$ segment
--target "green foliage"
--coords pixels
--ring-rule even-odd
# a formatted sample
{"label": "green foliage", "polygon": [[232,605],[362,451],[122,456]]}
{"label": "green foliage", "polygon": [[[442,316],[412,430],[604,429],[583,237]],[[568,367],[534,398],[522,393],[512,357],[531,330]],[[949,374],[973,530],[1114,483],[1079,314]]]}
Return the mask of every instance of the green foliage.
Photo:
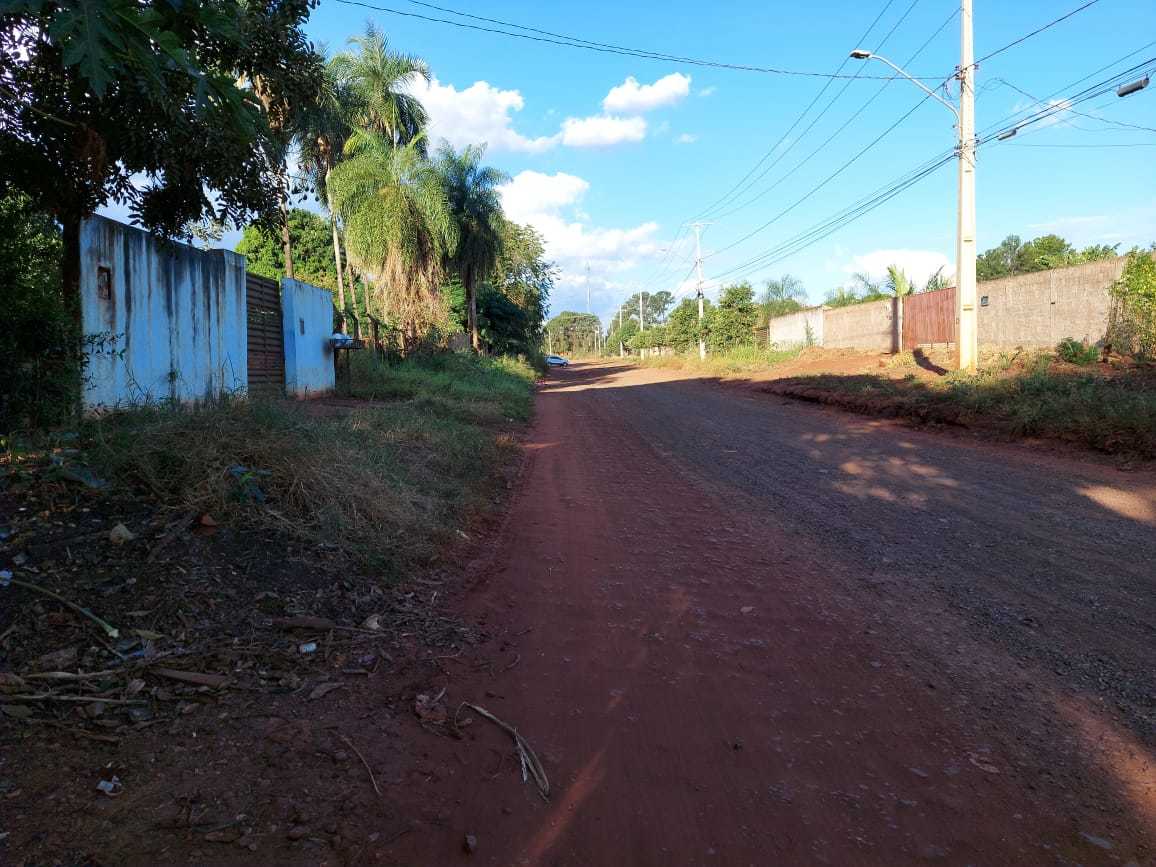
{"label": "green foliage", "polygon": [[714,306],[708,299],[704,299],[704,321],[701,330],[698,319],[697,298],[686,298],[671,313],[667,326],[667,338],[674,349],[679,352],[685,352],[697,346],[700,336],[705,338]]}
{"label": "green foliage", "polygon": [[13,185],[69,228],[110,199],[127,202],[139,223],[173,237],[188,223],[210,216],[238,225],[250,216],[274,213],[281,185],[268,166],[279,164],[283,145],[274,129],[285,126],[298,106],[311,100],[319,87],[321,65],[301,29],[313,4],[310,0],[218,0],[212,3],[142,3],[135,0],[26,0],[5,3],[0,14],[0,78],[4,83],[4,98],[0,102],[0,158]]}
{"label": "green foliage", "polygon": [[1100,351],[1096,346],[1087,344],[1070,337],[1066,337],[1057,344],[1056,351],[1058,357],[1066,362],[1083,366],[1093,364],[1099,360]]}
{"label": "green foliage", "polygon": [[504,220],[498,188],[509,177],[496,169],[480,164],[486,147],[467,146],[460,153],[447,143],[442,144],[433,167],[440,179],[450,216],[454,224],[454,243],[446,249],[446,269],[457,275],[466,291],[467,330],[475,350],[481,350],[477,321],[477,293],[479,284],[492,273],[499,260],[504,233]]}
{"label": "green foliage", "polygon": [[824,300],[825,306],[833,308],[839,308],[853,305],[859,303],[863,300],[853,289],[849,287],[839,286],[829,291]]}
{"label": "green foliage", "polygon": [[820,375],[780,381],[776,386],[789,394],[801,387],[813,400],[818,390],[827,394],[822,399],[858,411],[905,415],[923,422],[934,421],[988,428],[1014,436],[1046,436],[1080,444],[1099,451],[1156,457],[1156,380],[1142,374],[1106,377],[1090,373],[1074,374],[1051,369],[1047,355],[1035,357],[1018,372],[982,371],[976,375],[959,374],[932,382],[910,376],[902,380],[872,375]]}
{"label": "green foliage", "polygon": [[645,318],[646,327],[665,322],[669,311],[674,301],[673,294],[665,290],[654,292],[634,293],[621,305],[620,310],[615,312],[614,317],[617,322],[620,311],[623,321],[633,319],[637,324],[640,314],[639,298],[641,293],[642,303],[642,314]]}
{"label": "green foliage", "polygon": [[928,278],[921,292],[933,292],[948,288],[952,283],[944,276],[942,266],[932,274]]}
{"label": "green foliage", "polygon": [[1017,235],[1010,235],[997,246],[986,251],[977,257],[977,278],[982,281],[1114,258],[1119,245],[1094,244],[1079,251],[1059,235],[1049,234],[1031,240],[1025,243]]}
{"label": "green foliage", "polygon": [[[332,291],[336,291],[336,268],[333,254],[331,230],[327,221],[313,212],[302,209],[292,209],[289,213],[288,222],[293,254],[294,274],[297,279]],[[246,267],[249,272],[277,280],[284,276],[284,264],[280,231],[261,222],[246,226],[235,250],[246,257]]]}
{"label": "green foliage", "polygon": [[721,291],[719,302],[709,319],[708,347],[712,350],[726,350],[755,343],[756,339],[754,331],[758,320],[758,308],[753,301],[754,293],[750,283],[744,282],[725,287]]}
{"label": "green foliage", "polygon": [[1107,339],[1117,351],[1147,359],[1156,358],[1156,244],[1148,250],[1133,249],[1129,252],[1121,276],[1111,288],[1112,304]]}
{"label": "green foliage", "polygon": [[554,354],[565,355],[589,355],[596,351],[596,335],[601,334],[601,323],[596,315],[569,311],[563,311],[548,321],[545,326],[545,350]]}
{"label": "green foliage", "polygon": [[801,281],[789,274],[785,274],[778,278],[767,280],[761,299],[761,304],[764,324],[771,319],[803,309],[802,301],[806,300],[806,291]]}
{"label": "green foliage", "polygon": [[884,284],[887,291],[892,297],[901,298],[913,293],[913,287],[908,277],[901,267],[895,264],[887,265],[888,276]]}
{"label": "green foliage", "polygon": [[59,227],[48,217],[34,208],[26,195],[14,194],[0,197],[0,261],[5,263],[5,299],[0,311],[0,397],[0,432],[7,432],[16,427],[49,425],[60,421],[73,412],[81,379],[82,357],[78,351],[74,325],[62,297],[59,272],[61,241]]}
{"label": "green foliage", "polygon": [[502,220],[502,239],[498,259],[490,280],[492,286],[524,312],[524,332],[516,339],[526,347],[517,353],[529,355],[540,341],[549,299],[557,273],[556,265],[545,258],[545,250],[542,238],[533,227]]}

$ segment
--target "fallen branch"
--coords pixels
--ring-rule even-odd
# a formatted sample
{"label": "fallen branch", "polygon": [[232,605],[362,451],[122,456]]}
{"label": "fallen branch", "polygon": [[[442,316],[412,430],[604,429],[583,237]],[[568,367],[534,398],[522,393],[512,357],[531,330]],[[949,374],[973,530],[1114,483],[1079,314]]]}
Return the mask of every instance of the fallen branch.
{"label": "fallen branch", "polygon": [[522,770],[523,782],[528,782],[528,773],[533,776],[540,794],[544,800],[549,800],[550,786],[545,772],[538,758],[528,743],[518,732],[515,728],[481,707],[464,701],[460,706],[454,720],[455,727],[462,707],[468,708],[497,725],[511,736],[518,751]]}
{"label": "fallen branch", "polygon": [[178,681],[215,688],[221,688],[229,684],[231,678],[221,675],[184,671],[165,668],[154,668],[151,672],[157,675]]}
{"label": "fallen branch", "polygon": [[343,734],[339,736],[350,748],[358,757],[368,773],[375,792],[380,796],[382,794],[371,769],[365,758],[348,737]]}
{"label": "fallen branch", "polygon": [[59,695],[48,693],[38,694],[11,695],[4,697],[9,701],[50,701],[102,703],[126,705],[136,705],[147,704],[147,700],[133,699],[118,699],[95,696],[73,695]]}
{"label": "fallen branch", "polygon": [[46,595],[84,616],[99,625],[109,637],[114,639],[119,638],[120,631],[97,616],[90,611],[66,599],[53,591],[33,583],[14,578],[8,578],[8,582]]}

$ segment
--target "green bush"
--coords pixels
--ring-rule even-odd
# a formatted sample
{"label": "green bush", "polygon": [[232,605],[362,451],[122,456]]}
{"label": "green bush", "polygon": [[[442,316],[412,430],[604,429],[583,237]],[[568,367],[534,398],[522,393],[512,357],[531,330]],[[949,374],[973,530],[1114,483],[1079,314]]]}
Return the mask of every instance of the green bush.
{"label": "green bush", "polygon": [[1145,251],[1134,249],[1129,253],[1121,276],[1111,289],[1113,302],[1108,329],[1108,342],[1121,353],[1132,354],[1145,359],[1156,357],[1156,248]]}
{"label": "green bush", "polygon": [[1084,366],[1096,363],[1100,356],[1100,351],[1096,346],[1087,344],[1070,337],[1067,337],[1060,341],[1056,348],[1056,353],[1061,360],[1077,365]]}
{"label": "green bush", "polygon": [[72,313],[62,301],[60,273],[61,243],[60,230],[50,217],[35,210],[25,195],[0,196],[0,261],[5,265],[5,297],[0,309],[0,426],[0,432],[59,424],[75,413],[83,369],[83,356]]}

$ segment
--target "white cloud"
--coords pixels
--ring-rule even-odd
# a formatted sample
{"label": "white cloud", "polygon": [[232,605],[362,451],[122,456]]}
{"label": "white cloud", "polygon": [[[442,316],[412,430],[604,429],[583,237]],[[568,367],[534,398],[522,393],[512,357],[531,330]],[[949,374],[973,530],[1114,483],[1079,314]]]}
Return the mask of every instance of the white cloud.
{"label": "white cloud", "polygon": [[702,88],[698,90],[697,94],[701,97],[709,97],[718,91],[716,86],[708,86]]}
{"label": "white cloud", "polygon": [[691,77],[680,73],[673,73],[657,80],[651,84],[641,84],[632,76],[628,76],[623,83],[612,88],[602,102],[603,109],[608,112],[639,113],[676,103],[689,95]]}
{"label": "white cloud", "polygon": [[577,148],[594,147],[603,147],[626,142],[637,142],[643,140],[646,134],[646,121],[640,117],[593,116],[584,118],[567,118],[562,123],[561,140],[564,145]]}
{"label": "white cloud", "polygon": [[1057,125],[1068,125],[1070,121],[1070,112],[1072,105],[1072,99],[1048,99],[1045,106],[1038,102],[1017,102],[1011,111],[1015,114],[1031,111],[1028,116],[1044,111],[1050,112],[1047,117],[1035,122],[1033,126],[1036,130]]}
{"label": "white cloud", "polygon": [[533,225],[542,234],[548,255],[560,268],[552,305],[553,309],[585,309],[585,288],[589,284],[596,309],[604,309],[619,298],[625,286],[612,278],[662,254],[664,245],[657,239],[658,223],[650,221],[624,228],[592,225],[588,215],[582,212],[580,204],[589,189],[589,183],[580,177],[560,172],[548,174],[525,169],[499,189],[505,211],[512,221]]}
{"label": "white cloud", "polygon": [[682,133],[675,138],[675,142],[679,144],[693,144],[698,140],[698,136],[690,133]]}
{"label": "white cloud", "polygon": [[847,276],[862,272],[877,280],[883,280],[887,275],[887,266],[893,264],[899,265],[915,285],[922,286],[931,275],[942,268],[943,275],[950,278],[954,275],[954,266],[943,253],[927,250],[891,249],[881,249],[854,257],[841,268]]}
{"label": "white cloud", "polygon": [[410,86],[410,93],[419,98],[428,111],[430,139],[435,142],[444,138],[456,146],[485,143],[490,149],[536,153],[549,149],[557,144],[559,136],[527,137],[514,130],[512,112],[522,111],[524,99],[518,90],[501,90],[484,81],[478,81],[464,90],[458,90],[451,84],[443,84],[435,78],[428,83],[420,80]]}

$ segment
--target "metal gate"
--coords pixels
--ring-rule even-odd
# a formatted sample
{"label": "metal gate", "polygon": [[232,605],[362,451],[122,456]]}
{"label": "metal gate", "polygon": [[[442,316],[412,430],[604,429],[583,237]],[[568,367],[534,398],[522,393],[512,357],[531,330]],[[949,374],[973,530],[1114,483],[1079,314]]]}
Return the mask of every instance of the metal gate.
{"label": "metal gate", "polygon": [[280,292],[277,281],[249,273],[246,280],[247,304],[248,387],[250,395],[260,397],[284,397],[285,379],[284,341]]}
{"label": "metal gate", "polygon": [[955,291],[953,287],[932,292],[908,295],[903,300],[903,324],[902,347],[905,351],[921,345],[955,342]]}

